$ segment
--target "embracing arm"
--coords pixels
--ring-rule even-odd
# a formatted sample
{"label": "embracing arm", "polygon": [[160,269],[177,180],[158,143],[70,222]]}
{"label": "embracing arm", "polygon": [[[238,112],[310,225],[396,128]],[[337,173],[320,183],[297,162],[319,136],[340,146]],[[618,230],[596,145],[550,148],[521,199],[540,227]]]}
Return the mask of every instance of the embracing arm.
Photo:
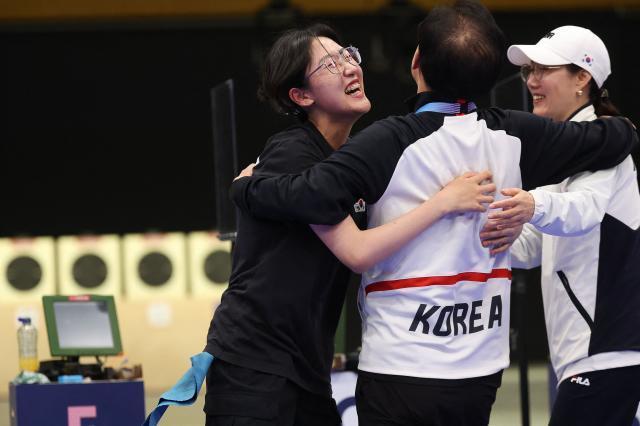
{"label": "embracing arm", "polygon": [[572,236],[583,235],[602,222],[606,211],[616,186],[616,168],[614,168],[572,178],[566,189],[567,192],[557,193],[540,189],[531,190],[531,193],[535,201],[535,211],[530,223],[543,233],[559,236]]}
{"label": "embracing arm", "polygon": [[528,224],[525,224],[519,236],[513,244],[510,250],[512,266],[515,268],[530,269],[541,265],[542,243],[542,234],[532,226]]}
{"label": "embracing arm", "polygon": [[477,174],[468,173],[454,180],[431,198],[407,213],[383,225],[363,231],[359,230],[350,216],[345,219],[337,225],[311,225],[313,230],[341,262],[356,272],[362,272],[367,270],[372,266],[392,254],[446,214],[465,211],[485,211],[484,203],[492,202],[493,197],[487,194],[495,191],[495,184],[482,184],[483,181],[491,177],[490,171]]}
{"label": "embracing arm", "polygon": [[384,192],[395,168],[397,160],[403,152],[403,142],[413,137],[398,119],[387,119],[375,123],[362,131],[328,158],[299,174],[292,174],[273,177],[255,177],[237,179],[232,185],[230,195],[236,206],[256,216],[276,220],[293,221],[308,223],[333,225],[341,222],[353,207],[353,203],[361,197],[368,204],[375,202]]}
{"label": "embracing arm", "polygon": [[511,197],[491,204],[490,208],[501,210],[489,213],[489,219],[496,222],[496,228],[507,228],[521,225],[528,222],[544,233],[557,236],[575,236],[587,233],[602,221],[613,193],[616,189],[617,172],[618,167],[593,173],[584,173],[571,178],[566,187],[566,192],[554,192],[544,188],[535,189],[529,192],[516,188],[504,189],[502,193]]}
{"label": "embracing arm", "polygon": [[618,117],[603,118],[588,122],[556,122],[530,114],[516,111],[507,111],[502,118],[499,110],[489,110],[490,119],[505,120],[504,128],[508,133],[517,137],[522,141],[521,146],[520,168],[522,173],[523,188],[528,189],[561,181],[580,172],[608,169],[622,162],[638,144],[638,136],[636,131],[627,119]]}

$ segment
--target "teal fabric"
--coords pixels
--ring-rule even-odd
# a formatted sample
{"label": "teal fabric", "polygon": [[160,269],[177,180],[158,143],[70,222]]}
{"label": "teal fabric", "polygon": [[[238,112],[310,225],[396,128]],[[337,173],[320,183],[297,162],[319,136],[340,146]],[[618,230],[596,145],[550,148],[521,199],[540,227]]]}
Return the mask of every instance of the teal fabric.
{"label": "teal fabric", "polygon": [[154,426],[158,425],[168,406],[173,405],[185,406],[193,404],[197,399],[201,387],[206,377],[209,368],[214,359],[212,355],[206,352],[202,352],[191,357],[192,366],[172,388],[162,394],[157,405],[144,422],[142,426]]}

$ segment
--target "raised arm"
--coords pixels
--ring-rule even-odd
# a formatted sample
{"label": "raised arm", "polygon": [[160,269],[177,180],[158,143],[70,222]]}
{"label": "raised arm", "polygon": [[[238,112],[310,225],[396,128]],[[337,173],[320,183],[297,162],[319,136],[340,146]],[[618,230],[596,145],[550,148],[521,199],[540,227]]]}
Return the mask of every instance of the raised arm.
{"label": "raised arm", "polygon": [[241,209],[246,210],[256,216],[271,219],[333,225],[341,222],[347,215],[355,200],[362,198],[369,204],[374,202],[382,195],[393,173],[397,159],[402,155],[402,144],[414,137],[406,127],[394,119],[387,119],[375,123],[364,130],[325,160],[298,175],[285,175],[274,177],[255,177],[238,179],[232,185],[230,195],[235,204]]}
{"label": "raised arm", "polygon": [[489,119],[505,120],[504,127],[507,132],[521,139],[521,153],[520,164],[523,188],[527,189],[559,182],[580,172],[601,170],[611,168],[624,160],[639,142],[636,131],[627,119],[618,117],[605,118],[587,122],[556,122],[530,114],[516,111],[505,111],[503,118],[499,110],[488,110]]}
{"label": "raised arm", "polygon": [[616,187],[616,167],[594,173],[574,177],[569,183],[565,193],[557,193],[541,189],[531,190],[532,195],[535,201],[535,211],[530,223],[543,233],[559,236],[575,236],[585,234],[602,222],[610,200]]}
{"label": "raised arm", "polygon": [[617,182],[620,167],[633,167],[630,157],[625,164],[618,167],[593,173],[583,173],[573,177],[568,181],[564,192],[555,192],[544,187],[535,189],[529,192],[515,188],[503,190],[503,194],[511,197],[491,204],[491,209],[500,209],[489,214],[489,218],[499,227],[504,228],[513,227],[528,222],[544,233],[557,236],[572,236],[583,235],[601,223],[611,199],[618,187]]}
{"label": "raised arm", "polygon": [[446,214],[465,211],[485,211],[484,203],[492,202],[493,198],[490,194],[495,191],[495,184],[482,182],[491,178],[491,173],[487,171],[479,174],[469,173],[455,179],[431,198],[409,212],[383,225],[363,231],[359,230],[350,216],[345,219],[337,225],[310,225],[314,231],[341,262],[356,272],[362,272],[367,270],[372,266],[392,254]]}
{"label": "raised arm", "polygon": [[530,269],[541,265],[542,243],[542,234],[536,229],[532,225],[526,224],[516,241],[513,244],[510,249],[512,266],[515,268]]}

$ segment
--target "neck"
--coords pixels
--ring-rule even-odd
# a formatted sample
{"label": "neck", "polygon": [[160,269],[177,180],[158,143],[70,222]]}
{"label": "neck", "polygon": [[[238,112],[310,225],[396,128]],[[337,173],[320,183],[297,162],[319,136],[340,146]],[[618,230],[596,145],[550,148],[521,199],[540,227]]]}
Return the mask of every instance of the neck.
{"label": "neck", "polygon": [[574,108],[569,110],[567,114],[559,120],[557,121],[565,121],[569,120],[579,112],[590,104],[590,100],[582,103],[575,103]]}
{"label": "neck", "polygon": [[333,120],[325,116],[315,117],[310,115],[309,119],[322,135],[331,147],[335,150],[341,147],[347,140],[352,128],[354,121],[348,121],[342,122]]}

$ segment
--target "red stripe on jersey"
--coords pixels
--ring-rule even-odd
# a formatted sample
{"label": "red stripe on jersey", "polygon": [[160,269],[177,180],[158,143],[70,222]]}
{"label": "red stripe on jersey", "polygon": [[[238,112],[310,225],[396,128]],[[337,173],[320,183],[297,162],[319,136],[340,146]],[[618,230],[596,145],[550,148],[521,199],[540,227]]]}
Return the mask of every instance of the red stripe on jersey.
{"label": "red stripe on jersey", "polygon": [[404,288],[423,287],[435,285],[453,285],[463,281],[485,282],[490,279],[497,278],[506,278],[511,279],[512,275],[511,271],[507,269],[493,269],[490,273],[469,272],[465,272],[450,276],[421,277],[396,280],[382,281],[370,284],[365,289],[366,294],[377,291],[382,291],[395,290]]}

